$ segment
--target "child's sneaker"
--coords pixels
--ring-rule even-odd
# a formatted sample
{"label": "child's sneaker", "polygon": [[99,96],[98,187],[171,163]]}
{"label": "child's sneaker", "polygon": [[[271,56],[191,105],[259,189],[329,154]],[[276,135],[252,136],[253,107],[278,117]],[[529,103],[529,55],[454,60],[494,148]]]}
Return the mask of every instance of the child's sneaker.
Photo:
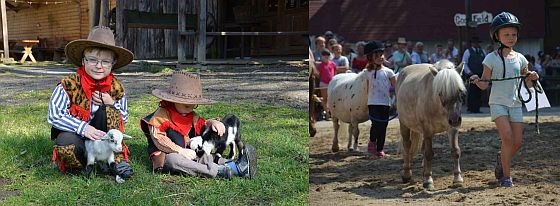
{"label": "child's sneaker", "polygon": [[240,176],[251,179],[257,175],[257,163],[256,150],[252,145],[246,144],[245,144],[240,156],[236,163],[239,173]]}
{"label": "child's sneaker", "polygon": [[376,152],[375,155],[379,157],[384,157],[387,155],[383,152],[385,151],[379,151],[381,152]]}
{"label": "child's sneaker", "polygon": [[368,153],[372,154],[370,155],[375,155],[377,153],[376,148],[376,143],[371,141],[371,139],[368,144]]}
{"label": "child's sneaker", "polygon": [[512,178],[510,177],[503,177],[499,179],[500,187],[512,187],[514,186],[512,182]]}
{"label": "child's sneaker", "polygon": [[501,180],[499,179],[503,178],[503,172],[501,160],[501,154],[500,151],[497,155],[495,169],[495,176],[497,180]]}
{"label": "child's sneaker", "polygon": [[231,180],[233,176],[233,174],[231,168],[227,166],[223,165],[218,165],[218,171],[217,176],[223,178],[227,180]]}

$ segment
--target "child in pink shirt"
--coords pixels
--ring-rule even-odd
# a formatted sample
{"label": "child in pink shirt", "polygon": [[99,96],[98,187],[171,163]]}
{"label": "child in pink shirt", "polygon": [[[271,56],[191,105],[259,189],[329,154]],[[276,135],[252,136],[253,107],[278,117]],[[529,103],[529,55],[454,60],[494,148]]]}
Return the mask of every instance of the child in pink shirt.
{"label": "child in pink shirt", "polygon": [[328,50],[324,49],[321,53],[321,63],[317,65],[317,71],[318,69],[320,83],[319,85],[321,89],[320,90],[322,98],[322,104],[324,111],[328,113],[327,114],[327,116],[331,116],[329,115],[330,110],[327,105],[328,94],[327,93],[327,88],[329,83],[332,79],[335,74],[336,70],[336,64],[332,61],[330,59],[330,53]]}

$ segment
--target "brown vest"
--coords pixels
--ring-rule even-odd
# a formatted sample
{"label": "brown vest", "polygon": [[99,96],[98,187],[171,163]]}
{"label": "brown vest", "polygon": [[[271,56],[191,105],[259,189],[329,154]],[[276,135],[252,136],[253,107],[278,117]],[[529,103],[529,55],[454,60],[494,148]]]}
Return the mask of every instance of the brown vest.
{"label": "brown vest", "polygon": [[[81,76],[75,73],[61,80],[61,83],[69,97],[71,102],[69,110],[70,114],[86,122],[90,120],[90,101],[87,97],[81,85]],[[124,129],[124,121],[121,113],[119,110],[112,107],[105,107],[107,115],[107,129],[118,129],[122,132]],[[116,101],[120,100],[124,95],[124,89],[121,83],[114,77],[111,84],[111,90],[107,93]]]}

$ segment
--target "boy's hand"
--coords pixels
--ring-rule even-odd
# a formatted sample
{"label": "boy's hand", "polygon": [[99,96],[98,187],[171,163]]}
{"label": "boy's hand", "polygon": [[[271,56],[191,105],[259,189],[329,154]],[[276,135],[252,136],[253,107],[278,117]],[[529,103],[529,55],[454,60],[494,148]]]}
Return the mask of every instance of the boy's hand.
{"label": "boy's hand", "polygon": [[98,130],[94,127],[90,125],[86,125],[85,127],[84,136],[89,139],[92,140],[98,140],[102,138],[106,133],[100,130]]}
{"label": "boy's hand", "polygon": [[194,150],[188,149],[180,149],[178,153],[183,156],[191,160],[194,160],[196,157],[196,152]]}
{"label": "boy's hand", "polygon": [[206,126],[211,128],[214,131],[218,133],[218,135],[222,136],[223,135],[225,131],[225,127],[223,123],[219,121],[215,120],[209,120],[206,122]]}
{"label": "boy's hand", "polygon": [[[98,92],[100,91],[94,91],[92,95],[92,100],[95,105],[101,105],[102,103],[102,102],[106,105],[112,105],[114,104],[114,100],[112,98],[107,92],[103,93]],[[100,95],[101,93],[101,97],[100,99]]]}

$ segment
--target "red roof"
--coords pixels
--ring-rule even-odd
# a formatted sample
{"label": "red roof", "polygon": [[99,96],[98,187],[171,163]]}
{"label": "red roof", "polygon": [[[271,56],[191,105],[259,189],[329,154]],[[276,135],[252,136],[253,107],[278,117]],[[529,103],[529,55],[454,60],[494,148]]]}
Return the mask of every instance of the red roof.
{"label": "red roof", "polygon": [[[405,37],[409,40],[441,40],[458,37],[458,28],[455,24],[453,19],[456,13],[465,13],[465,1],[453,0],[425,0],[421,1],[403,0],[318,0],[309,2],[309,20],[310,24],[309,31],[311,35],[323,34],[326,30],[330,30],[342,36],[347,40],[353,41],[364,40],[395,40],[399,37]],[[501,0],[492,1],[471,1],[471,12],[476,13],[487,11],[494,16],[503,11],[508,11],[517,16],[523,25],[520,37],[532,37],[543,38],[545,34],[545,1]],[[483,40],[489,39],[489,24],[482,24],[477,27],[476,31],[478,36]]]}

